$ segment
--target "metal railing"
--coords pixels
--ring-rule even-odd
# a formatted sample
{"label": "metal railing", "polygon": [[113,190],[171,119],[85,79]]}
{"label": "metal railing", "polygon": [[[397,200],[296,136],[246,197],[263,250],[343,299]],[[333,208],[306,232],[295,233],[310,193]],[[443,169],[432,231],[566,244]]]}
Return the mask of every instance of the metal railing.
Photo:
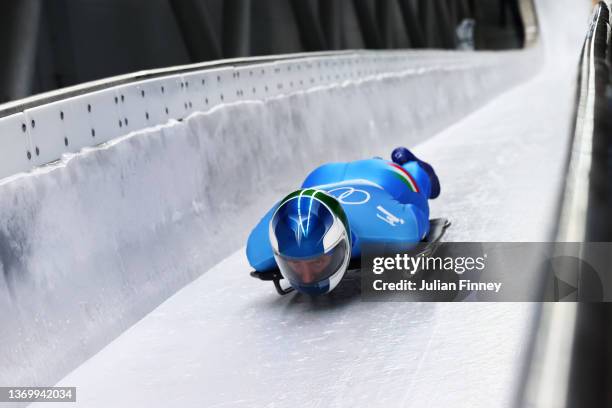
{"label": "metal railing", "polygon": [[566,181],[561,210],[557,242],[607,242],[612,240],[611,188],[612,184],[609,177],[612,163],[611,151],[612,147],[612,118],[610,114],[610,78],[609,66],[610,27],[608,6],[604,2],[600,2],[594,13],[581,56],[575,124]]}
{"label": "metal railing", "polygon": [[[580,247],[583,256],[589,249],[588,242],[612,242],[612,90],[610,78],[610,9],[605,2],[596,5],[583,47],[580,61],[574,125],[568,162],[566,180],[560,203],[558,229],[555,238],[560,248],[567,242],[585,243]],[[604,407],[611,406],[609,387],[611,369],[612,307],[606,303],[552,303],[544,305],[536,331],[536,336],[519,404],[525,407],[559,408],[570,407]],[[585,264],[581,263],[567,271],[580,277]],[[576,301],[582,301],[578,295]]]}

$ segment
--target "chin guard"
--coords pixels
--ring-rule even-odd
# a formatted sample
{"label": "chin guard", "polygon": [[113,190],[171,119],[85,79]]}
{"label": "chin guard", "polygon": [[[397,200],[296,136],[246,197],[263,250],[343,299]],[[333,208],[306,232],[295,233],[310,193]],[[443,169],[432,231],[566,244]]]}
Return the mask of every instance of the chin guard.
{"label": "chin guard", "polygon": [[[283,288],[280,282],[284,278],[278,269],[275,270],[263,272],[254,271],[250,272],[250,276],[257,279],[264,281],[272,281],[278,294],[282,296],[283,295],[287,295],[295,290],[293,287]],[[359,258],[350,261],[347,270],[358,269],[360,268],[361,262]]]}

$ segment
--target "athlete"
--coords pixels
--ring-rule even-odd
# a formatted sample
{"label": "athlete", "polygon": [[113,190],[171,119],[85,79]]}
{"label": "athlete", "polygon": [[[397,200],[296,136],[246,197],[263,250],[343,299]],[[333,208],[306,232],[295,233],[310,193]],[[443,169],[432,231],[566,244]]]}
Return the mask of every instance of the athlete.
{"label": "athlete", "polygon": [[398,147],[392,153],[390,161],[377,158],[344,163],[333,163],[322,165],[309,174],[299,190],[293,192],[276,204],[262,219],[250,234],[247,245],[247,255],[250,265],[256,270],[250,274],[260,279],[273,281],[279,293],[284,294],[291,290],[283,289],[279,283],[280,279],[287,279],[292,288],[302,293],[313,294],[328,293],[336,287],[343,277],[350,263],[361,255],[362,243],[417,244],[427,238],[430,228],[428,199],[436,199],[440,193],[439,181],[432,167],[418,158],[406,148]]}

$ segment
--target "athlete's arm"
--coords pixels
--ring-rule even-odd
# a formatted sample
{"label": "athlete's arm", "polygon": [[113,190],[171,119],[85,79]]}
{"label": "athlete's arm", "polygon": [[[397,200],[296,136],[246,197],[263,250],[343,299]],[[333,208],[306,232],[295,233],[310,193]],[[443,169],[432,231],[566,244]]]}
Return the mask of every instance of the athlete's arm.
{"label": "athlete's arm", "polygon": [[264,272],[276,269],[277,267],[273,254],[269,239],[269,224],[273,214],[278,204],[275,204],[271,210],[264,216],[252,231],[248,238],[246,252],[249,263],[257,272]]}

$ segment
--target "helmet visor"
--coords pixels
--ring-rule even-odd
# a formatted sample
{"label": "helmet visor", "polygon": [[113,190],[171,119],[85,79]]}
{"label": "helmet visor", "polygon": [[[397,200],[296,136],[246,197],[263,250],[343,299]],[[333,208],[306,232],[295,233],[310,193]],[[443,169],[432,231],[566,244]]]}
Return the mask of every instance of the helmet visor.
{"label": "helmet visor", "polygon": [[309,258],[290,258],[279,254],[275,254],[277,264],[283,276],[293,283],[308,285],[315,284],[324,280],[330,277],[343,267],[346,259],[349,255],[347,251],[347,247],[348,243],[346,239],[341,239],[339,243],[332,249],[324,254]]}

